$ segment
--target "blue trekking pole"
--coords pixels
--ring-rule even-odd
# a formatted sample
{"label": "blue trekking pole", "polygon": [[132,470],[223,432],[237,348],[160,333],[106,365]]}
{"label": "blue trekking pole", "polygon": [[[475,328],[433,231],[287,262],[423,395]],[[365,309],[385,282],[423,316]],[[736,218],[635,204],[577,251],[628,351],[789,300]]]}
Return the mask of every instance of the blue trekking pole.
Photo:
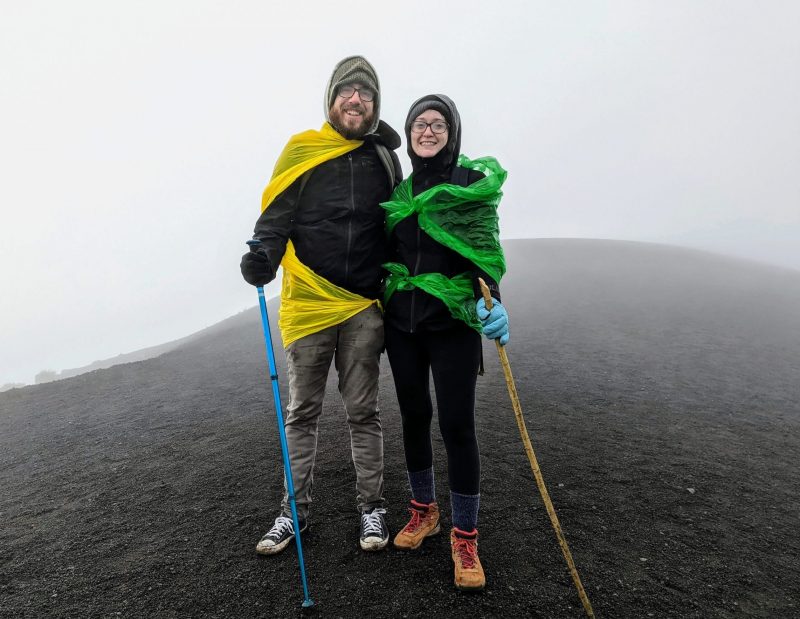
{"label": "blue trekking pole", "polygon": [[[294,529],[304,596],[302,607],[307,608],[312,607],[314,603],[309,596],[300,533],[292,475],[284,426],[281,401],[271,335],[264,291],[262,285],[257,288],[266,348],[278,427],[282,454],[284,465],[284,470]],[[255,239],[246,242],[251,246],[257,246],[262,243]]]}

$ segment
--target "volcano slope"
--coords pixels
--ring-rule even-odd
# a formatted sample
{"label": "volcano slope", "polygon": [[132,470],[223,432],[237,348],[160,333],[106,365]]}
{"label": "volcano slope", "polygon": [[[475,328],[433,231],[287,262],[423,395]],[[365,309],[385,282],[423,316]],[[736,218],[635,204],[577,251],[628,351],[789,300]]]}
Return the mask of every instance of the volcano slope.
{"label": "volcano slope", "polygon": [[[800,490],[800,273],[681,249],[625,242],[577,240],[506,241],[509,269],[502,291],[513,324],[508,352],[534,448],[585,588],[599,617],[798,617]],[[233,317],[161,357],[96,371],[67,380],[0,393],[0,615],[6,617],[299,617],[302,595],[294,547],[275,557],[257,557],[253,548],[276,514],[281,494],[280,452],[257,309]],[[484,594],[465,595],[454,592],[447,535],[429,539],[419,552],[362,553],[358,548],[354,480],[343,410],[331,378],[321,428],[311,532],[303,539],[308,578],[317,616],[579,617],[584,615],[524,454],[494,346],[488,342],[484,351],[486,375],[478,379],[477,421],[482,455],[481,555],[489,580]],[[405,523],[407,494],[398,408],[386,359],[382,360],[381,401],[386,447],[386,495],[393,533]],[[449,527],[445,463],[441,440],[434,436],[439,498]],[[279,372],[285,388],[285,367],[278,349]]]}

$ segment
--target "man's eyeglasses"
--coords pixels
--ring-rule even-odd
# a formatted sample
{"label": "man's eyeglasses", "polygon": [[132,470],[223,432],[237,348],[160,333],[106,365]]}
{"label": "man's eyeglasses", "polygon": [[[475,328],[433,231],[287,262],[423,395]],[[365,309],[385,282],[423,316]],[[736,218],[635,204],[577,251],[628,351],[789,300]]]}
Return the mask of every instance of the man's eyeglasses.
{"label": "man's eyeglasses", "polygon": [[338,96],[347,99],[351,98],[355,92],[358,92],[361,100],[365,102],[370,102],[374,100],[375,92],[371,89],[363,87],[357,88],[351,85],[343,85],[338,90]]}
{"label": "man's eyeglasses", "polygon": [[414,121],[411,125],[411,133],[424,133],[429,126],[434,134],[442,134],[448,132],[449,124],[441,120],[436,120],[435,122],[429,123],[422,121]]}

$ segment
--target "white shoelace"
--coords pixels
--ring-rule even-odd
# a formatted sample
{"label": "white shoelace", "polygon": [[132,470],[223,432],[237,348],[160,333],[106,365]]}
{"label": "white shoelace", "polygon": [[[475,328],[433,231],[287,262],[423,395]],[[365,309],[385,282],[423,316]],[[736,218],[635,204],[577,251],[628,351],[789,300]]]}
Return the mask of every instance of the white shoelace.
{"label": "white shoelace", "polygon": [[366,513],[362,514],[362,520],[365,537],[377,536],[382,538],[383,532],[382,522],[380,515],[385,514],[387,510],[380,508],[376,508],[370,513]]}
{"label": "white shoelace", "polygon": [[287,532],[293,535],[293,522],[291,518],[280,516],[275,521],[275,523],[267,535],[267,537],[279,539]]}

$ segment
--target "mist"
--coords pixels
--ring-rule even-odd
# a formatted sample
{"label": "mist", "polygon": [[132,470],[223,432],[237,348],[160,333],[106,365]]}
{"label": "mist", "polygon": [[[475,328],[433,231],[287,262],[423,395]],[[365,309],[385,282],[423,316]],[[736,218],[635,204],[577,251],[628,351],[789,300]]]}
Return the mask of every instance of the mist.
{"label": "mist", "polygon": [[[291,134],[323,124],[323,87],[336,61],[352,53],[364,54],[376,67],[381,81],[382,118],[400,132],[409,104],[424,93],[443,92],[458,104],[464,127],[462,151],[470,157],[493,155],[510,171],[500,212],[502,237],[615,239],[685,246],[798,270],[800,262],[800,40],[800,5],[793,2],[614,2],[591,5],[559,5],[543,2],[506,2],[489,11],[484,3],[405,3],[401,10],[380,5],[353,10],[322,2],[295,4],[184,2],[125,5],[80,1],[7,4],[0,22],[0,152],[2,224],[0,231],[0,383],[30,383],[41,370],[59,371],[181,338],[256,304],[255,292],[239,276],[238,263],[259,212],[260,198],[280,149]],[[405,144],[398,152],[408,172]]]}

